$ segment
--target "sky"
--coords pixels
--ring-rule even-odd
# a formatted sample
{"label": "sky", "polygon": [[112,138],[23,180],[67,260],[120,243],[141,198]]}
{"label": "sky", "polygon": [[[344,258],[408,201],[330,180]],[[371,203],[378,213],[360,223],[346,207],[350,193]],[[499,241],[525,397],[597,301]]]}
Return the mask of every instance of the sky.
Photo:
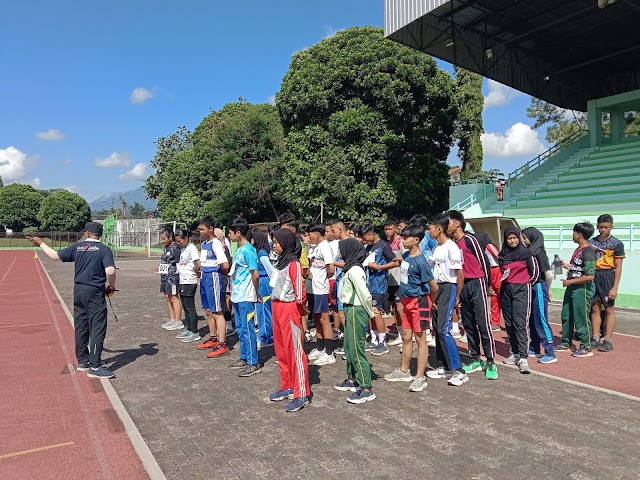
{"label": "sky", "polygon": [[[255,103],[272,102],[294,53],[351,26],[383,26],[383,0],[343,0],[303,1],[296,0],[224,2],[205,0],[104,1],[32,0],[25,2],[1,2],[0,17],[4,19],[0,39],[0,170],[4,183],[23,182],[43,189],[66,188],[92,200],[106,194],[138,188],[151,172],[149,162],[155,153],[154,140],[174,132],[183,125],[193,130],[207,114],[241,97]],[[498,168],[506,174],[546,149],[543,131],[532,131],[526,112],[530,97],[497,83],[485,80],[484,137],[484,169]],[[439,65],[451,73],[452,65],[438,60]],[[449,164],[458,163],[453,150]]]}

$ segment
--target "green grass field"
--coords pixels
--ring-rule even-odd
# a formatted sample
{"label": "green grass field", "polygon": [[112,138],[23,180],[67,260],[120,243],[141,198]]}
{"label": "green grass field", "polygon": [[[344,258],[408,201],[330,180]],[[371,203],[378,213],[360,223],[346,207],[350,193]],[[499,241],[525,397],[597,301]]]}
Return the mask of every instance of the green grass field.
{"label": "green grass field", "polygon": [[[27,248],[34,248],[31,242],[24,238],[18,238],[0,237],[0,247],[5,249],[12,248],[22,249]],[[45,243],[51,247],[56,249],[68,247],[68,244],[66,240],[62,241],[52,241],[49,239],[45,239]]]}

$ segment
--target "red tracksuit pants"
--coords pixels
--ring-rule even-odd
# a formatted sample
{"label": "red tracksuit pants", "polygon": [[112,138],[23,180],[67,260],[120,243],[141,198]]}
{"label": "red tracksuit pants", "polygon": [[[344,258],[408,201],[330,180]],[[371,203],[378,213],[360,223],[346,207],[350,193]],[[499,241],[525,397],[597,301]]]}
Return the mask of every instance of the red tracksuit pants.
{"label": "red tracksuit pants", "polygon": [[502,275],[500,267],[491,267],[490,272],[490,284],[496,294],[497,295],[490,296],[491,308],[491,325],[500,326],[501,311],[500,298],[501,281]]}
{"label": "red tracksuit pants", "polygon": [[283,302],[272,299],[272,321],[275,352],[279,365],[281,384],[280,390],[294,389],[294,398],[308,397],[310,393],[307,356],[303,349],[304,333],[302,329],[301,307],[295,302]]}

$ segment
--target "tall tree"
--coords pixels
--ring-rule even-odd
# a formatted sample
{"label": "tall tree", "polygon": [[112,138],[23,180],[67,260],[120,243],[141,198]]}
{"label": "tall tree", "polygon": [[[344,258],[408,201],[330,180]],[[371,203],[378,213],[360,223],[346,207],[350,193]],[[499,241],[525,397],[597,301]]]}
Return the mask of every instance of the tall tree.
{"label": "tall tree", "polygon": [[43,196],[30,185],[14,183],[1,188],[0,191],[0,225],[19,231],[27,227],[35,227],[39,226],[38,217],[40,206],[43,200]]}
{"label": "tall tree", "polygon": [[42,229],[49,231],[80,231],[87,221],[91,221],[91,210],[86,200],[77,194],[62,189],[52,192],[43,200],[39,210],[38,217]]}
{"label": "tall tree", "polygon": [[481,140],[481,136],[484,131],[482,115],[484,104],[484,98],[482,90],[483,77],[466,69],[455,67],[456,96],[459,112],[457,127],[458,147],[458,155],[462,162],[461,179],[467,179],[476,178],[482,174],[483,151]]}
{"label": "tall tree", "polygon": [[407,215],[417,212],[431,213],[445,209],[448,203],[448,168],[445,162],[453,139],[457,110],[451,77],[439,68],[430,56],[384,38],[382,28],[357,27],[342,31],[294,55],[275,102],[286,134],[283,185],[278,195],[303,217],[312,218],[317,216],[323,203],[328,215],[354,219],[368,217],[380,220],[388,213]]}
{"label": "tall tree", "polygon": [[0,187],[1,189],[4,185],[1,174],[0,176]]}
{"label": "tall tree", "polygon": [[151,162],[151,166],[155,171],[154,175],[149,176],[145,182],[145,188],[148,198],[158,198],[162,190],[162,177],[164,170],[169,164],[174,157],[182,152],[189,150],[193,147],[192,134],[184,125],[174,133],[165,137],[161,137],[155,142],[156,148],[156,152],[154,158]]}
{"label": "tall tree", "polygon": [[547,125],[546,139],[550,144],[555,144],[578,131],[578,130],[587,128],[587,114],[584,112],[563,109],[542,100],[532,97],[530,106],[527,109],[527,116],[535,120],[533,128],[538,128]]}
{"label": "tall tree", "polygon": [[142,219],[146,218],[146,214],[147,214],[146,210],[144,206],[138,202],[134,202],[134,204],[130,209],[130,211],[129,218],[136,219]]}

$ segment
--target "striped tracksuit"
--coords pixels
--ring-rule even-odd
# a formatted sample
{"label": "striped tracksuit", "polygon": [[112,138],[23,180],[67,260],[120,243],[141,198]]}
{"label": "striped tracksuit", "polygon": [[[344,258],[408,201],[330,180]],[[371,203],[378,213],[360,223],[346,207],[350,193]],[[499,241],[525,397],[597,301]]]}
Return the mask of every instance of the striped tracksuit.
{"label": "striped tracksuit", "polygon": [[272,303],[272,315],[273,335],[276,357],[279,363],[281,390],[294,389],[294,398],[304,398],[310,396],[310,391],[307,356],[303,349],[302,310],[301,306],[306,300],[306,294],[303,283],[300,263],[296,261],[289,264],[287,268],[274,271],[275,281],[271,295]]}

